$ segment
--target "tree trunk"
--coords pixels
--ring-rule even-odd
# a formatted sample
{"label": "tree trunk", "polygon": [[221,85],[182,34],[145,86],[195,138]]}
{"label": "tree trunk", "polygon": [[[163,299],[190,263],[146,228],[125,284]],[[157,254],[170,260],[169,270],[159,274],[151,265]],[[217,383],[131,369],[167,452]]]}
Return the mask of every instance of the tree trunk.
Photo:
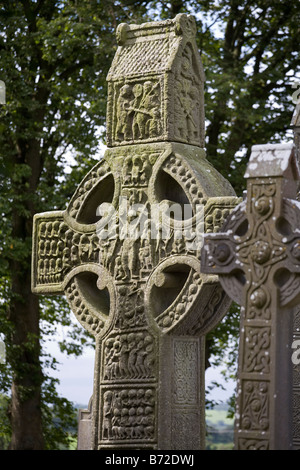
{"label": "tree trunk", "polygon": [[[10,264],[11,278],[11,298],[8,316],[13,328],[9,361],[13,371],[13,377],[10,416],[12,435],[10,450],[43,450],[44,444],[42,426],[41,395],[41,388],[43,377],[40,357],[39,300],[31,291],[31,253],[32,223],[35,210],[34,197],[37,189],[41,168],[40,145],[35,139],[18,146],[19,151],[15,159],[15,169],[20,164],[29,166],[32,174],[23,177],[20,181],[12,183],[15,187],[16,200],[13,204],[12,219],[12,236],[18,250],[18,242],[24,251],[23,257],[12,257]],[[20,211],[20,196],[25,210]],[[12,251],[16,248],[12,246]]]}
{"label": "tree trunk", "polygon": [[184,6],[184,4],[183,0],[172,0],[170,3],[170,17],[173,18],[179,13],[180,13]]}
{"label": "tree trunk", "polygon": [[39,358],[40,349],[39,338],[39,307],[38,300],[31,292],[31,286],[30,277],[27,272],[19,273],[14,276],[12,284],[13,300],[11,301],[10,316],[10,320],[14,322],[13,346],[16,353],[16,357],[14,357],[14,378],[13,376],[10,416],[12,431],[12,436],[10,446],[10,450],[42,450],[44,447],[42,427],[41,408],[41,391],[42,373]]}

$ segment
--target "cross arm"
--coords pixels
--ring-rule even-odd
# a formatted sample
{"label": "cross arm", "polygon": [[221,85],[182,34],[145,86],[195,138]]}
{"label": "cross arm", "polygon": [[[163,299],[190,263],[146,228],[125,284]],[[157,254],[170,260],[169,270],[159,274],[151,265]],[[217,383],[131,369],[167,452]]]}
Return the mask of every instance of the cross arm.
{"label": "cross arm", "polygon": [[[228,220],[234,219],[238,221],[244,214],[239,212],[237,217],[237,211],[243,198],[233,197],[224,197],[213,197],[209,198],[205,207],[204,215],[205,223],[205,245],[201,255],[201,272],[208,274],[214,274],[229,273],[237,268],[237,262],[235,261],[234,254],[236,250],[237,238],[234,232],[235,227],[232,227],[232,223],[228,225]],[[219,232],[222,226],[224,233]],[[230,214],[234,214],[232,218]]]}
{"label": "cross arm", "polygon": [[219,280],[223,288],[232,300],[243,305],[243,295],[242,295],[246,277],[243,271],[242,264],[238,255],[242,242],[245,238],[246,231],[245,202],[240,198],[236,198],[235,206],[226,219],[222,226],[222,232],[212,233],[206,233],[204,237],[204,244],[201,251],[201,272],[207,274],[214,274],[219,276]]}
{"label": "cross arm", "polygon": [[238,249],[238,243],[234,238],[238,238],[232,234],[232,231],[225,233],[207,234],[205,236],[205,243],[201,253],[201,269],[202,273],[219,275],[219,280],[223,288],[230,298],[240,304],[243,304],[243,295],[244,285],[246,281],[244,273],[236,253]]}
{"label": "cross arm", "polygon": [[237,243],[234,241],[231,233],[227,232],[221,234],[217,233],[205,235],[205,244],[201,256],[201,269],[203,273],[210,274],[230,274],[239,267],[237,259],[235,257],[236,247]]}
{"label": "cross arm", "polygon": [[34,215],[33,232],[32,273],[32,292],[39,294],[62,294],[66,285],[74,273],[74,269],[79,269],[80,266],[97,262],[99,254],[98,238],[96,233],[89,231],[89,226],[81,226],[81,231],[74,229],[69,223],[70,219],[65,211],[53,211]]}
{"label": "cross arm", "polygon": [[59,294],[63,292],[63,275],[66,270],[67,266],[65,257],[67,248],[66,237],[67,226],[64,221],[64,211],[54,211],[34,215],[33,226],[33,239],[32,262],[32,290],[34,293],[49,294]]}
{"label": "cross arm", "polygon": [[[109,308],[107,304],[107,294],[102,290],[106,287],[105,278],[105,273],[103,273],[99,264],[99,242],[97,234],[90,227],[77,224],[76,229],[69,224],[70,218],[65,210],[38,214],[34,215],[33,236],[32,269],[32,291],[37,294],[65,294],[70,305],[80,323],[93,335],[104,334],[109,324],[108,320]],[[113,292],[109,288],[109,294],[113,303]]]}

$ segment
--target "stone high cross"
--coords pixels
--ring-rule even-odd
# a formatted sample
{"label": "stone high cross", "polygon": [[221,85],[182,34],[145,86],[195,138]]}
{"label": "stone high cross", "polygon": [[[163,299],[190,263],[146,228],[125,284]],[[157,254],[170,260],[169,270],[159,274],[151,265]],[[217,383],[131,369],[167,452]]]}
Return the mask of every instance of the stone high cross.
{"label": "stone high cross", "polygon": [[258,449],[267,450],[292,449],[295,436],[293,409],[293,370],[292,353],[294,313],[293,308],[300,300],[300,205],[296,198],[299,173],[294,144],[254,146],[245,176],[247,180],[247,198],[229,216],[219,233],[206,235],[202,252],[202,272],[218,274],[223,288],[232,299],[242,306],[238,374],[235,443],[236,449]]}
{"label": "stone high cross", "polygon": [[[87,175],[79,186],[65,211],[39,214],[34,219],[32,279],[34,292],[40,294],[65,294],[78,320],[96,339],[94,388],[89,410],[81,412],[79,449],[198,449],[204,447],[205,430],[204,395],[204,336],[225,314],[231,301],[220,286],[217,276],[201,274],[199,260],[201,241],[197,236],[197,208],[204,208],[204,227],[207,232],[217,231],[238,200],[231,187],[206,160],[204,150],[203,71],[195,40],[195,21],[191,16],[179,15],[173,20],[130,26],[122,23],[117,30],[118,48],[108,76],[107,133],[108,148],[103,158]],[[161,217],[148,216],[150,212],[163,206],[172,209],[175,204],[176,210]]]}
{"label": "stone high cross", "polygon": [[[300,359],[299,355],[300,335],[300,308],[298,304],[294,317],[293,338],[292,348],[294,349],[293,356],[293,449],[300,450]],[[293,115],[291,123],[291,128],[293,129],[298,165],[300,162],[300,103],[297,103]],[[298,186],[297,200],[300,201],[300,180]]]}

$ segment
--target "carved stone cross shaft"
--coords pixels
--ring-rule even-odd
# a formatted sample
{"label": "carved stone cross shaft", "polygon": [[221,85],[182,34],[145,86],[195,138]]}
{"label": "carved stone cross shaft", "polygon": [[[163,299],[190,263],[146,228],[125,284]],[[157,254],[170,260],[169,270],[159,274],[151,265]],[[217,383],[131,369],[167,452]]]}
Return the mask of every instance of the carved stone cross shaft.
{"label": "carved stone cross shaft", "polygon": [[94,388],[90,410],[83,415],[79,448],[104,449],[198,449],[204,446],[204,334],[212,328],[226,312],[230,301],[219,284],[217,276],[200,274],[200,246],[198,217],[203,207],[203,229],[211,233],[219,228],[236,203],[233,190],[207,161],[202,147],[204,138],[203,113],[203,72],[195,41],[195,23],[193,17],[179,15],[173,20],[136,26],[120,25],[117,32],[119,46],[108,77],[108,101],[107,130],[109,147],[104,157],[88,174],[77,189],[66,211],[40,214],[35,217],[33,256],[33,290],[37,293],[65,293],[72,309],[80,323],[96,337],[96,351]]}
{"label": "carved stone cross shaft", "polygon": [[300,205],[295,199],[299,173],[293,145],[267,145],[253,147],[246,174],[247,182],[247,198],[230,215],[222,228],[222,233],[206,235],[202,253],[202,272],[218,274],[223,288],[232,299],[242,305],[237,395],[237,408],[235,438],[236,449],[291,449],[293,440],[293,402],[292,358],[293,324],[294,316],[292,308],[300,299]]}

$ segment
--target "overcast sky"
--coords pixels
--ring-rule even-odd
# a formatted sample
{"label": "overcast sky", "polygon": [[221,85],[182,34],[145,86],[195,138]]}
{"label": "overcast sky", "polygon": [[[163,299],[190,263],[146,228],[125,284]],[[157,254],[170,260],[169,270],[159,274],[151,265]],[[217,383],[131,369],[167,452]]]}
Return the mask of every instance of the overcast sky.
{"label": "overcast sky", "polygon": [[[58,371],[51,372],[52,376],[59,378],[60,382],[58,389],[59,394],[65,397],[76,404],[87,406],[88,403],[93,391],[93,379],[94,357],[94,352],[89,348],[87,348],[83,356],[76,358],[66,358],[65,354],[60,353],[58,348],[53,342],[48,349],[57,359],[62,364],[58,367]],[[226,388],[226,392],[216,388],[213,395],[209,395],[209,399],[221,400],[225,401],[233,394],[235,385],[233,382],[228,384],[224,382],[218,370],[211,368],[209,368],[206,373],[206,384],[208,384],[212,381],[219,380]]]}

